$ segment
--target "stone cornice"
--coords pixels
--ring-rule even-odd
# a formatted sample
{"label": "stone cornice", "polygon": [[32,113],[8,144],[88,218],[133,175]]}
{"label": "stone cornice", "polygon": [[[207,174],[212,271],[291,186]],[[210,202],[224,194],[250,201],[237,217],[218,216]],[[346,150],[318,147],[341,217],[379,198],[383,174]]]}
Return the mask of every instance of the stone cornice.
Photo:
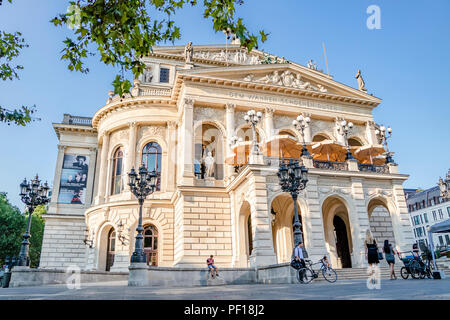
{"label": "stone cornice", "polygon": [[85,133],[95,135],[97,134],[97,130],[95,128],[88,126],[78,125],[68,124],[52,123],[53,127],[58,138],[59,140],[60,138],[60,134],[63,132],[68,132]]}

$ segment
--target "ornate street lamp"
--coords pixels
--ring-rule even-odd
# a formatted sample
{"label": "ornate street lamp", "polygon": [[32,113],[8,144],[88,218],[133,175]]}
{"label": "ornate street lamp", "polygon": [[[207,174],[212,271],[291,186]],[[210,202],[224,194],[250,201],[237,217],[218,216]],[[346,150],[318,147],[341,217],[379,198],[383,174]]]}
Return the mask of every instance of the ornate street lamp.
{"label": "ornate street lamp", "polygon": [[353,123],[351,122],[347,122],[346,120],[342,120],[340,123],[340,129],[339,133],[344,136],[345,142],[346,142],[347,152],[345,160],[354,160],[354,158],[351,152],[350,151],[350,147],[348,141],[348,136],[353,127]]}
{"label": "ornate street lamp", "polygon": [[251,125],[253,137],[253,147],[252,154],[257,155],[261,154],[260,153],[256,135],[256,125],[260,122],[262,117],[262,113],[258,111],[257,113],[255,110],[251,110],[247,112],[247,113],[244,117],[244,119],[247,123]]}
{"label": "ornate street lamp", "polygon": [[375,133],[379,139],[380,139],[382,144],[385,146],[386,150],[386,164],[390,163],[394,163],[394,161],[392,157],[392,153],[390,152],[389,151],[387,143],[387,140],[391,137],[392,133],[392,129],[389,127],[386,129],[384,125],[380,125],[375,131]]}
{"label": "ornate street lamp", "polygon": [[18,266],[29,266],[29,244],[30,246],[29,238],[31,237],[30,232],[32,215],[37,205],[43,205],[47,204],[51,200],[48,196],[49,192],[49,187],[47,183],[41,184],[37,174],[34,179],[28,182],[27,182],[26,178],[20,185],[20,194],[22,202],[24,202],[27,207],[29,216],[28,217],[27,227],[25,232],[23,236],[23,240],[21,246],[18,263]]}
{"label": "ornate street lamp", "polygon": [[138,233],[136,237],[135,248],[131,258],[131,263],[146,263],[146,257],[143,248],[143,235],[144,229],[142,223],[142,209],[144,201],[148,195],[153,193],[156,190],[158,178],[158,173],[154,170],[149,173],[147,169],[142,163],[137,174],[133,167],[131,171],[128,175],[129,177],[129,182],[128,184],[132,193],[137,197],[139,205],[139,216],[138,225],[136,229]]}
{"label": "ornate street lamp", "polygon": [[297,207],[297,202],[298,194],[301,190],[305,189],[308,179],[307,175],[308,171],[307,168],[302,165],[300,166],[298,162],[291,159],[288,164],[281,162],[279,170],[277,174],[279,178],[279,181],[282,191],[290,193],[294,203],[294,242],[296,246],[299,242],[303,242],[303,238],[301,230],[301,224],[299,218]]}
{"label": "ornate street lamp", "polygon": [[295,128],[301,133],[303,146],[301,156],[311,157],[306,147],[306,141],[305,143],[304,132],[305,128],[309,125],[310,121],[311,121],[309,117],[304,117],[303,115],[299,115],[292,123]]}
{"label": "ornate street lamp", "polygon": [[446,177],[444,181],[440,176],[439,182],[438,184],[440,189],[441,195],[442,198],[446,199],[450,199],[450,169],[449,169],[446,175]]}

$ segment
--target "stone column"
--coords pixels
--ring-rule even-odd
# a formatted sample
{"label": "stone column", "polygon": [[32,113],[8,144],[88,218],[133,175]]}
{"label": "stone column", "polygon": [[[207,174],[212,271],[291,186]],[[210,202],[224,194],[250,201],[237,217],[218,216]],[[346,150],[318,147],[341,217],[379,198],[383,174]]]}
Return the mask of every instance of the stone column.
{"label": "stone column", "polygon": [[97,155],[97,148],[93,147],[89,148],[90,153],[89,156],[89,167],[87,185],[86,192],[85,205],[86,207],[90,207],[93,199],[94,183],[95,169],[94,171]]}
{"label": "stone column", "polygon": [[98,199],[97,203],[100,204],[104,202],[104,200],[106,192],[106,184],[108,160],[109,142],[110,135],[108,132],[104,132],[102,136],[102,147],[100,164],[99,185]]}
{"label": "stone column", "polygon": [[234,118],[235,113],[235,109],[236,105],[232,103],[227,103],[226,106],[226,130],[227,136],[226,153],[226,157],[230,156],[232,152],[231,153],[230,142],[231,138],[234,136],[235,130],[235,116]]}
{"label": "stone column", "polygon": [[182,131],[183,151],[182,155],[183,159],[183,164],[182,185],[194,185],[194,166],[193,162],[194,150],[194,144],[193,140],[194,136],[193,125],[193,114],[194,100],[189,98],[184,98],[184,112],[182,126]]}
{"label": "stone column", "polygon": [[348,215],[351,226],[351,233],[353,246],[352,261],[352,267],[361,267],[366,266],[364,242],[366,230],[370,228],[368,215],[363,186],[363,179],[351,177],[352,192],[351,192],[354,210],[350,207],[348,208]]}
{"label": "stone column", "polygon": [[265,114],[264,123],[267,140],[271,139],[275,134],[274,129],[274,124],[273,120],[274,108],[268,107],[266,107],[265,110]]}
{"label": "stone column", "polygon": [[168,131],[167,129],[168,153],[168,169],[169,167],[167,178],[167,191],[174,191],[176,186],[176,156],[177,148],[176,144],[177,136],[177,121],[168,121],[167,124]]}
{"label": "stone column", "polygon": [[[124,185],[124,190],[129,190],[129,187],[127,183],[127,176],[131,169],[135,167],[136,163],[136,144],[137,130],[138,126],[136,122],[132,121],[133,122],[129,122],[129,136],[126,160],[124,173],[125,177],[124,181],[125,187]],[[139,168],[134,168],[137,169]]]}
{"label": "stone column", "polygon": [[[304,138],[306,143],[308,144],[312,142],[312,134],[311,127],[310,123],[306,125],[304,132]],[[310,117],[311,119],[311,114],[309,113],[305,113],[304,116],[306,117]],[[313,121],[312,118],[311,121]]]}
{"label": "stone column", "polygon": [[311,260],[316,261],[322,258],[326,252],[326,247],[322,210],[320,203],[318,185],[318,175],[309,175],[307,186],[303,194],[300,194],[299,197],[304,196],[307,204],[307,208],[301,208],[303,229],[306,231],[304,234],[305,247]]}
{"label": "stone column", "polygon": [[251,207],[251,221],[253,237],[253,249],[250,258],[250,267],[254,267],[275,264],[277,262],[273,247],[273,243],[267,198],[267,190],[266,177],[262,175],[258,170],[252,170],[248,177],[250,190],[249,194],[250,198],[248,200]]}
{"label": "stone column", "polygon": [[[51,207],[50,205],[51,208],[53,203],[56,207],[56,205],[58,201],[59,192],[61,176],[62,169],[64,158],[65,151],[67,147],[67,146],[59,144],[58,147],[58,152],[56,165],[54,179],[53,186],[53,190],[51,200]],[[50,209],[49,207],[49,211],[50,213]]]}

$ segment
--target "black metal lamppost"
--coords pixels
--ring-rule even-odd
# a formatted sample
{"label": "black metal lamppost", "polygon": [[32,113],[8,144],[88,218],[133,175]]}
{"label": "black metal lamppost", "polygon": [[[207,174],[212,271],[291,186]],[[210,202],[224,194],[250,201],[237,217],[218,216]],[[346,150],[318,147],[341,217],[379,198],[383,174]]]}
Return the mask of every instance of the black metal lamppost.
{"label": "black metal lamppost", "polygon": [[346,120],[342,120],[340,124],[340,134],[343,135],[346,142],[347,153],[346,156],[345,160],[354,160],[354,158],[350,150],[350,147],[348,141],[348,136],[353,127],[353,123],[351,122],[347,122]]}
{"label": "black metal lamppost", "polygon": [[386,149],[386,164],[390,163],[394,163],[394,161],[392,157],[392,155],[389,151],[387,143],[387,140],[391,137],[392,133],[392,129],[389,127],[386,129],[384,125],[380,125],[375,131],[375,133],[379,138]]}
{"label": "black metal lamppost", "polygon": [[262,113],[258,111],[257,113],[255,110],[251,110],[247,112],[247,113],[244,117],[244,119],[247,123],[251,125],[253,137],[253,147],[252,154],[259,155],[260,153],[256,135],[256,125],[260,122],[262,117]]}
{"label": "black metal lamppost", "polygon": [[303,146],[301,156],[311,157],[306,147],[306,144],[304,136],[304,132],[305,128],[309,125],[310,121],[311,121],[309,116],[305,117],[303,115],[299,115],[292,123],[295,128],[301,133]]}
{"label": "black metal lamppost", "polygon": [[37,174],[34,179],[28,182],[27,182],[26,178],[20,185],[20,194],[22,202],[24,202],[27,207],[29,216],[28,215],[27,227],[25,233],[24,233],[18,260],[18,266],[29,266],[29,248],[30,244],[29,239],[31,237],[30,232],[31,225],[32,215],[37,205],[43,205],[47,204],[51,200],[48,196],[49,190],[50,189],[47,183],[41,184]]}
{"label": "black metal lamppost", "polygon": [[297,207],[297,203],[298,193],[305,188],[308,181],[307,175],[308,171],[307,168],[302,165],[299,165],[298,161],[294,161],[291,159],[287,165],[282,160],[279,170],[277,174],[278,176],[282,191],[290,193],[294,203],[294,242],[296,246],[299,242],[303,242],[303,238],[301,230],[301,224],[299,218]]}
{"label": "black metal lamppost", "polygon": [[133,167],[131,171],[128,175],[129,177],[129,182],[128,184],[132,193],[137,197],[139,205],[139,216],[138,225],[136,229],[138,233],[136,237],[135,248],[131,258],[131,263],[146,263],[146,257],[143,248],[143,233],[144,229],[142,223],[142,210],[143,204],[147,196],[155,191],[157,186],[158,176],[155,170],[149,172],[146,167],[142,163],[137,174]]}

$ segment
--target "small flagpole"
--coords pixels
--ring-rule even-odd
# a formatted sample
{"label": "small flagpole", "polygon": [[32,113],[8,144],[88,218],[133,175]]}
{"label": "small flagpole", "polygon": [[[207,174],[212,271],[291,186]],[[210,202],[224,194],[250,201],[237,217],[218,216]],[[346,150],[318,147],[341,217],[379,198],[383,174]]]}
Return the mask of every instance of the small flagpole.
{"label": "small flagpole", "polygon": [[330,75],[329,72],[327,60],[326,50],[325,48],[325,44],[323,41],[323,47],[325,59],[327,71],[327,74]]}

